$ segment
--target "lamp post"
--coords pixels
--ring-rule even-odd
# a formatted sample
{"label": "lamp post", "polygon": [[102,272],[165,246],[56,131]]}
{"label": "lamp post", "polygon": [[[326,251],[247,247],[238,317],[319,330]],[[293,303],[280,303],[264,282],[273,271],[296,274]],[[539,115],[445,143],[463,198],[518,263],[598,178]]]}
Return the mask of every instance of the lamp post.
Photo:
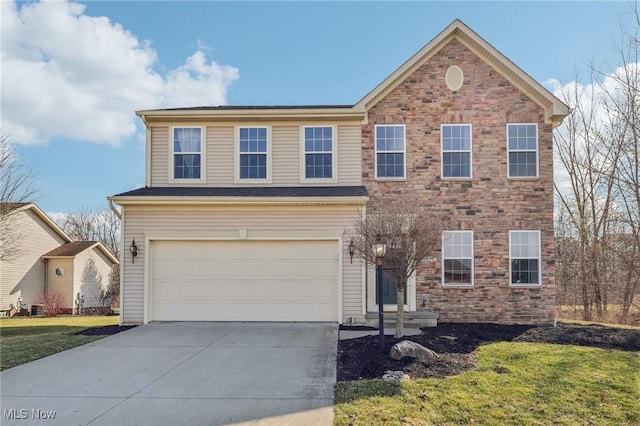
{"label": "lamp post", "polygon": [[384,351],[385,342],[384,341],[384,325],[383,300],[382,289],[383,285],[382,266],[383,259],[386,253],[387,247],[381,240],[381,236],[377,236],[375,242],[372,247],[376,262],[376,284],[378,299],[379,334],[379,342],[380,350]]}

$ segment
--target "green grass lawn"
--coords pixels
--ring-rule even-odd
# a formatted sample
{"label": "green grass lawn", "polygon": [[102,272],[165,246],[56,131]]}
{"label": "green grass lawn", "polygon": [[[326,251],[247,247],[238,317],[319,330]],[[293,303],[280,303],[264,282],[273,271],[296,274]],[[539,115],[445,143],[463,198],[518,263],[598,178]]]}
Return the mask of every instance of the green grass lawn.
{"label": "green grass lawn", "polygon": [[502,342],[483,346],[477,349],[478,367],[461,375],[440,379],[423,379],[396,384],[375,380],[337,383],[335,390],[335,425],[436,425],[471,424],[494,425],[635,425],[640,424],[640,355],[636,353],[587,347],[526,343]]}
{"label": "green grass lawn", "polygon": [[86,316],[43,318],[30,318],[20,317],[9,319],[0,319],[0,371],[19,365],[62,351],[97,340],[106,336],[86,336],[74,334],[88,328],[118,324],[119,317],[115,315],[110,316]]}

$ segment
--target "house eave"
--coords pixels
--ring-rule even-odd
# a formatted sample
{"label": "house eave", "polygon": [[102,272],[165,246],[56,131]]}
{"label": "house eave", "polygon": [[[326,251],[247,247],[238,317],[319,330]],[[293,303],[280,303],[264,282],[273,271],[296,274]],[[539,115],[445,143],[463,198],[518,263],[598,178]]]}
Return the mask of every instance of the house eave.
{"label": "house eave", "polygon": [[121,197],[115,196],[108,198],[120,206],[143,205],[149,206],[160,205],[176,205],[183,206],[200,205],[223,206],[364,206],[370,197],[364,196],[306,197],[223,197],[201,196],[125,196]]}
{"label": "house eave", "polygon": [[347,108],[278,108],[213,109],[187,109],[165,110],[141,110],[135,112],[147,126],[156,123],[176,122],[174,123],[187,122],[278,122],[288,121],[321,122],[325,121],[340,122],[350,121],[359,123],[365,119],[366,113],[363,109],[351,107]]}

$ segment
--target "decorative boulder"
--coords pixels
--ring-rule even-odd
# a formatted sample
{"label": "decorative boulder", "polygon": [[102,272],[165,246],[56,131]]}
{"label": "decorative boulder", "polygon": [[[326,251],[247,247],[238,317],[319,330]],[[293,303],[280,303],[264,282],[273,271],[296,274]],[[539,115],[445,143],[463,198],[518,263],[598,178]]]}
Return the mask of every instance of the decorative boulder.
{"label": "decorative boulder", "polygon": [[427,360],[439,356],[436,352],[425,347],[415,342],[407,340],[396,343],[391,349],[389,355],[393,360],[400,360],[405,357],[409,357],[416,358],[421,361]]}
{"label": "decorative boulder", "polygon": [[393,371],[389,370],[387,371],[386,371],[382,378],[384,381],[397,382],[401,382],[410,380],[410,376],[406,374],[402,371]]}

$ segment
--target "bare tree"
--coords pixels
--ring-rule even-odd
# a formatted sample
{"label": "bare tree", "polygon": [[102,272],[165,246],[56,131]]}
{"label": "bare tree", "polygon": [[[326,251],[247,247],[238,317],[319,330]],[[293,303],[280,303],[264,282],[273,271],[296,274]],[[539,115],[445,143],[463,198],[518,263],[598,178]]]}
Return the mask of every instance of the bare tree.
{"label": "bare tree", "polygon": [[83,207],[76,212],[70,213],[58,220],[58,224],[69,236],[75,240],[94,241],[99,241],[118,258],[120,253],[120,220],[110,208],[100,209],[88,209]]}
{"label": "bare tree", "polygon": [[573,108],[572,114],[565,120],[562,130],[556,133],[555,144],[557,157],[568,175],[568,188],[555,188],[563,215],[556,215],[557,229],[569,226],[577,251],[576,259],[572,260],[569,241],[564,239],[564,252],[558,252],[558,278],[573,279],[574,283],[559,283],[559,298],[569,299],[560,292],[565,290],[580,291],[585,319],[590,319],[594,311],[599,318],[606,318],[610,302],[622,305],[621,313],[623,320],[627,317],[640,288],[640,62],[639,13],[634,9],[634,25],[622,29],[621,43],[617,52],[616,63],[593,68],[590,84],[584,87],[577,84],[564,90],[565,101]]}
{"label": "bare tree", "polygon": [[20,161],[11,144],[8,136],[0,135],[0,260],[10,260],[19,254],[21,237],[20,231],[15,224],[15,218],[13,214],[20,203],[32,202],[37,192],[34,183],[36,175],[32,170],[25,167]]}
{"label": "bare tree", "polygon": [[[366,209],[366,215],[356,218],[353,225],[354,254],[366,264],[375,264],[375,257],[372,250],[372,246],[378,237],[388,246],[384,260],[385,268],[396,285],[397,293],[397,307],[395,336],[400,337],[404,335],[403,321],[404,305],[404,296],[407,280],[414,275],[424,259],[433,255],[436,249],[440,247],[444,219],[440,219],[439,214],[423,205],[418,204],[407,199],[402,199],[386,205],[369,203]],[[379,294],[378,303],[383,303]]]}

